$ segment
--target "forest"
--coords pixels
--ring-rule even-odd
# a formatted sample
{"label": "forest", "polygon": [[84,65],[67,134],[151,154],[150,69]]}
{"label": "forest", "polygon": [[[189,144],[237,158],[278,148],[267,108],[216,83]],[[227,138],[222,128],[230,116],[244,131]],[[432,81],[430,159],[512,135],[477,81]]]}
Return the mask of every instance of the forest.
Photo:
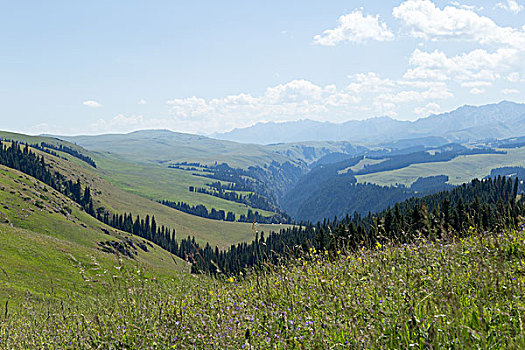
{"label": "forest", "polygon": [[[192,237],[177,239],[175,231],[158,224],[153,216],[147,215],[144,219],[129,213],[119,214],[111,213],[103,208],[94,209],[90,188],[85,186],[83,190],[80,181],[67,180],[59,172],[51,173],[42,156],[38,156],[30,150],[29,145],[22,146],[13,142],[9,147],[0,142],[0,164],[19,170],[42,181],[80,204],[88,213],[110,226],[154,242],[173,254],[192,263],[192,272],[196,273],[236,275],[268,262],[275,262],[301,255],[313,248],[330,254],[341,249],[355,250],[364,247],[368,248],[387,243],[404,244],[413,242],[419,238],[446,241],[475,232],[493,231],[516,228],[524,211],[524,199],[521,195],[519,179],[499,176],[480,180],[475,179],[470,183],[445,191],[419,198],[413,197],[380,212],[363,215],[356,213],[339,218],[328,219],[315,223],[306,222],[285,230],[265,234],[256,230],[255,222],[262,219],[257,212],[249,211],[247,216],[241,216],[240,221],[253,222],[254,238],[252,242],[233,245],[227,250],[220,250],[207,244],[203,247]],[[183,206],[183,204],[164,201],[165,205]],[[230,213],[230,219],[235,219]]]}
{"label": "forest", "polygon": [[340,219],[324,220],[315,224],[308,223],[276,233],[270,233],[266,238],[263,232],[256,234],[252,243],[244,243],[233,246],[227,251],[220,251],[209,246],[202,248],[189,238],[182,241],[181,246],[190,250],[179,252],[193,263],[192,270],[199,273],[212,273],[239,274],[254,266],[260,266],[266,262],[276,262],[287,258],[301,256],[311,248],[331,254],[340,250],[355,250],[362,247],[369,248],[388,243],[401,244],[411,243],[421,238],[447,242],[474,232],[494,231],[517,228],[520,216],[524,214],[524,200],[519,194],[519,180],[502,177],[481,180],[474,179],[471,183],[446,191],[420,198],[412,198],[397,204],[393,207],[375,214],[346,216]]}

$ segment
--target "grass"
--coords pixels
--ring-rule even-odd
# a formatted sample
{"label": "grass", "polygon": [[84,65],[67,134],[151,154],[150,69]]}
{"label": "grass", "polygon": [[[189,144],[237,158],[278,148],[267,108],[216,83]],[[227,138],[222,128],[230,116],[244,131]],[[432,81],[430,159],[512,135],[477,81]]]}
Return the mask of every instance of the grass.
{"label": "grass", "polygon": [[356,172],[360,171],[371,165],[379,164],[387,160],[386,158],[384,159],[379,159],[365,158],[361,160],[357,163],[357,164],[338,171],[338,174],[345,174],[349,172],[349,171]]}
{"label": "grass", "polygon": [[147,130],[129,134],[111,135],[62,137],[66,140],[74,142],[93,152],[110,153],[129,163],[146,164],[169,164],[169,162],[198,162],[209,165],[226,162],[233,167],[247,168],[249,166],[260,166],[273,161],[284,162],[288,160],[286,156],[278,153],[265,146],[252,144],[242,144],[229,141],[217,140],[202,136],[172,132],[164,130]]}
{"label": "grass", "polygon": [[[111,280],[111,275],[107,275],[118,259],[117,255],[102,252],[98,246],[98,242],[115,241],[130,239],[136,244],[143,240],[104,225],[82,211],[78,205],[46,185],[18,171],[0,166],[0,267],[2,267],[0,282],[0,297],[4,300],[10,299],[12,303],[19,303],[28,291],[35,299],[41,299],[52,294],[58,297],[80,298],[86,294],[85,281],[99,280],[93,288],[98,290],[98,286]],[[122,265],[148,268],[155,276],[164,278],[189,267],[182,260],[175,258],[159,247],[153,244],[148,246],[148,253],[138,248],[134,259],[122,259]],[[77,274],[79,266],[83,268],[84,274]]]}
{"label": "grass", "polygon": [[[95,152],[90,153],[83,150],[98,163],[96,170],[84,162],[65,153],[57,152],[64,160],[38,151],[54,168],[75,181],[80,177],[82,184],[88,184],[94,191],[95,206],[102,206],[115,213],[131,212],[142,217],[154,215],[158,223],[175,229],[179,239],[194,235],[197,241],[204,244],[208,242],[213,247],[217,246],[223,250],[234,244],[251,241],[253,238],[252,223],[227,222],[207,219],[185,213],[156,203],[156,199],[166,199],[174,201],[184,201],[194,205],[203,203],[207,206],[234,212],[239,216],[248,210],[247,206],[200,193],[190,193],[187,188],[191,185],[205,187],[205,183],[214,181],[213,180],[191,175],[191,173],[174,169],[164,168],[153,162],[148,165],[135,163],[127,163],[124,157]],[[57,139],[4,132],[0,132],[0,136],[22,142],[34,143],[43,141],[56,144]],[[259,225],[258,230],[266,232],[277,231],[290,225]],[[272,215],[262,210],[254,209],[263,215]],[[70,147],[82,149],[78,146],[65,142]],[[110,144],[113,139],[110,134]],[[102,142],[102,146],[108,144]]]}
{"label": "grass", "polygon": [[415,164],[399,169],[388,171],[356,176],[359,183],[373,183],[378,185],[387,186],[398,184],[403,184],[408,187],[420,177],[426,177],[438,175],[449,175],[449,184],[457,185],[468,182],[473,178],[482,178],[490,174],[490,171],[495,168],[511,166],[525,166],[525,147],[513,149],[504,149],[508,154],[485,154],[460,156],[450,161],[442,162]]}
{"label": "grass", "polygon": [[76,150],[82,153],[90,153],[78,146],[73,144],[66,141],[59,140],[55,138],[51,137],[39,136],[34,136],[17,133],[11,132],[0,131],[0,139],[15,140],[21,142],[30,144],[34,144],[43,142],[57,146],[62,145],[67,146]]}
{"label": "grass", "polygon": [[305,257],[282,266],[269,267],[264,271],[238,279],[221,280],[202,276],[181,276],[169,281],[155,280],[133,270],[124,268],[119,271],[120,277],[94,300],[35,303],[31,299],[0,320],[0,346],[11,349],[28,348],[104,348],[111,349],[134,348],[215,349],[219,348],[328,349],[369,348],[524,348],[523,320],[525,308],[524,276],[525,234],[520,231],[494,235],[473,233],[470,237],[449,242],[420,241],[412,245],[398,246],[382,246],[353,253],[312,251]]}
{"label": "grass", "polygon": [[271,216],[275,213],[259,209],[255,209],[243,204],[230,201],[201,193],[189,192],[189,186],[208,188],[206,184],[217,181],[199,176],[192,175],[195,171],[189,171],[178,169],[167,168],[167,166],[138,164],[125,162],[111,155],[98,153],[94,156],[105,179],[117,187],[142,197],[150,199],[154,201],[160,200],[181,201],[193,205],[201,204],[205,206],[210,210],[214,208],[218,210],[222,210],[234,212],[238,218],[242,214],[246,215],[249,209],[256,211],[265,216]]}
{"label": "grass", "polygon": [[[209,242],[212,247],[217,246],[222,249],[228,248],[232,244],[250,241],[253,239],[252,223],[229,222],[207,219],[185,213],[168,207],[151,200],[121,189],[108,182],[105,177],[100,175],[100,169],[95,169],[83,162],[66,154],[60,154],[67,159],[57,158],[48,154],[36,151],[44,156],[49,164],[56,170],[68,176],[75,182],[80,177],[82,184],[87,184],[91,187],[94,200],[95,207],[102,206],[114,213],[131,213],[145,217],[146,215],[155,216],[157,223],[161,224],[176,230],[177,237],[181,239],[192,235],[201,243]],[[290,225],[264,225],[260,224],[258,230],[266,232],[277,231]],[[203,195],[208,198],[216,198],[211,196]]]}

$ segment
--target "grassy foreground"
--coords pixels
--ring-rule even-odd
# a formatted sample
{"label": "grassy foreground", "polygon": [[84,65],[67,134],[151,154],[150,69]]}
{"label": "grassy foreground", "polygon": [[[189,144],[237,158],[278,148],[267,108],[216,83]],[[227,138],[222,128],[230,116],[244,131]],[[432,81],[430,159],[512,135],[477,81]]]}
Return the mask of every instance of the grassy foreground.
{"label": "grassy foreground", "polygon": [[525,233],[521,231],[488,236],[477,234],[452,242],[421,242],[408,246],[382,246],[349,254],[342,252],[311,252],[307,258],[299,259],[285,266],[268,267],[266,271],[239,279],[218,280],[206,277],[184,275],[168,282],[156,281],[137,271],[121,269],[106,292],[82,302],[52,302],[35,304],[29,299],[22,308],[0,315],[0,348],[18,349],[25,348],[53,349],[57,348],[108,349],[147,348],[153,349],[286,348],[344,349],[357,348],[525,348],[524,324],[525,310]]}

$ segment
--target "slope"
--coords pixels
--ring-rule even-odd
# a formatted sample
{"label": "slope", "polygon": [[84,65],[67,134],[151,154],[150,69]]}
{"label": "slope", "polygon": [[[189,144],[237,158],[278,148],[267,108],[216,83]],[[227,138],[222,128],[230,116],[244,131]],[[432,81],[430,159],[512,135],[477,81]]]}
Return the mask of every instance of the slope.
{"label": "slope", "polygon": [[517,168],[525,166],[525,147],[491,148],[484,142],[474,145],[449,144],[438,147],[416,149],[412,152],[405,153],[401,151],[384,152],[380,155],[351,158],[337,163],[321,164],[300,179],[294,188],[286,193],[282,201],[284,209],[298,220],[321,220],[326,217],[343,216],[355,212],[364,214],[384,209],[412,196],[419,196],[439,191],[468,182],[474,178],[484,178],[492,174],[497,169],[501,171],[510,171],[507,175],[515,173]]}
{"label": "slope", "polygon": [[188,270],[187,264],[179,259],[175,258],[159,247],[142,239],[106,226],[82,211],[79,205],[48,186],[22,173],[0,165],[0,248],[0,267],[2,268],[0,280],[0,298],[17,301],[23,296],[34,298],[79,298],[87,292],[93,295],[101,285],[110,281],[123,268],[146,268],[153,277],[165,278],[179,271]]}
{"label": "slope", "polygon": [[[367,148],[343,142],[310,142],[291,144],[280,144],[265,146],[216,140],[202,136],[177,133],[165,130],[148,130],[122,135],[112,135],[61,137],[84,147],[91,151],[102,176],[116,187],[155,201],[160,200],[181,201],[193,206],[201,204],[207,207],[234,213],[237,218],[247,214],[248,210],[257,211],[265,217],[270,217],[274,214],[266,207],[254,207],[194,191],[188,191],[189,187],[210,189],[209,184],[217,180],[209,179],[210,168],[224,162],[241,172],[249,170],[252,181],[262,185],[243,194],[256,193],[276,205],[281,195],[294,184],[295,179],[307,170],[308,165],[334,151],[350,155],[362,154]],[[247,177],[245,173],[238,177]]]}
{"label": "slope", "polygon": [[[148,174],[154,174],[154,170],[145,165],[141,175],[142,183],[135,183],[133,178],[129,179],[125,178],[123,182],[116,181],[118,185],[125,183],[127,191],[120,188],[107,181],[107,171],[100,166],[95,169],[84,162],[68,154],[57,151],[59,157],[33,149],[31,150],[43,156],[53,169],[75,181],[79,178],[82,183],[92,188],[95,207],[103,207],[111,212],[120,214],[129,213],[143,217],[147,215],[154,216],[159,224],[175,229],[178,238],[184,238],[188,236],[194,236],[201,243],[209,242],[211,246],[218,246],[223,249],[240,242],[249,241],[254,237],[251,223],[226,222],[201,218],[197,216],[187,214],[160,204],[153,200],[139,196],[129,191],[142,186],[159,186],[159,193],[169,185],[156,179]],[[9,139],[23,141],[31,143],[55,141],[70,146],[71,143],[47,137],[34,137],[18,134],[6,133],[4,137]],[[267,232],[280,229],[287,226],[275,225],[265,225],[261,224],[258,229]],[[90,152],[78,146],[73,145],[86,154],[92,156],[98,163],[100,159]],[[132,169],[133,165],[123,163]],[[205,199],[216,197],[206,196]],[[119,161],[117,168],[122,165]],[[224,201],[231,206],[231,202]],[[247,209],[245,205],[243,211]]]}

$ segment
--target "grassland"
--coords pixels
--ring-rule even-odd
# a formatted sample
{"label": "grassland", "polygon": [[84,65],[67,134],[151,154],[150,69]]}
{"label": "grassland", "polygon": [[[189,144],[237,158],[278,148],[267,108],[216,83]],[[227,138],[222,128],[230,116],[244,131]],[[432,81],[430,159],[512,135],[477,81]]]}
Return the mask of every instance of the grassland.
{"label": "grassland", "polygon": [[85,154],[90,153],[81,147],[72,143],[54,138],[55,137],[37,136],[27,135],[18,133],[10,132],[0,131],[0,139],[8,140],[12,140],[24,143],[35,144],[43,142],[56,146],[63,145],[71,148],[76,150],[81,153]]}
{"label": "grassland", "polygon": [[[54,169],[74,180],[80,179],[82,183],[90,186],[93,190],[94,201],[95,207],[104,207],[114,213],[131,213],[142,216],[153,215],[160,224],[175,229],[178,238],[193,236],[201,243],[209,243],[222,249],[226,249],[232,244],[253,240],[253,232],[251,223],[226,222],[207,219],[187,214],[162,205],[151,199],[147,199],[147,194],[141,192],[141,196],[122,189],[110,183],[106,172],[99,167],[96,169],[82,161],[68,154],[57,151],[61,159],[39,151],[33,150],[43,156]],[[148,191],[148,182],[152,187],[160,183],[157,194],[163,196],[158,199],[182,200],[169,195],[170,184],[166,184],[154,176],[148,178],[148,173],[143,171],[135,180],[139,182],[135,185]],[[236,212],[243,213],[247,210],[246,206],[199,193],[203,201],[209,201],[214,208],[221,209],[213,205],[219,202],[224,207]],[[52,138],[30,136],[3,132],[0,137],[31,143],[42,142],[62,142]],[[257,227],[259,232],[277,231],[288,226],[284,225],[266,225],[262,224]],[[141,166],[114,161],[115,169],[134,171]],[[185,184],[172,187],[181,193],[190,193]],[[103,162],[103,158],[98,158],[96,153],[89,153],[79,147],[80,150],[99,161]],[[135,186],[133,182],[118,183],[129,190]],[[193,176],[203,184],[207,180],[201,177]],[[165,168],[166,173],[176,170]],[[66,142],[65,144],[72,147],[78,147]],[[177,179],[173,178],[172,184],[177,183]],[[155,175],[155,165],[151,172]],[[268,215],[270,213],[263,211],[258,211]],[[193,199],[190,203],[198,204]],[[130,180],[134,180],[132,175]]]}
{"label": "grassland", "polygon": [[[77,145],[51,137],[35,136],[6,132],[0,132],[1,138],[32,144],[44,142],[58,146],[62,144],[94,158],[98,167],[97,172],[117,187],[142,197],[156,201],[161,200],[182,201],[192,205],[202,204],[210,210],[212,208],[234,212],[238,218],[242,214],[247,214],[248,209],[257,210],[262,216],[273,216],[271,212],[252,208],[246,205],[199,193],[188,192],[188,186],[205,187],[212,180],[192,175],[193,171],[187,171],[168,168],[166,163],[156,158],[160,151],[165,153],[172,149],[170,156],[194,162],[191,157],[195,151],[184,150],[189,154],[183,157],[179,147],[164,149],[155,149],[155,146],[144,141],[140,142],[132,139],[124,144],[131,148],[115,146],[112,136],[119,138],[118,134],[96,137],[102,139],[102,144],[88,144],[92,147],[114,147],[117,153],[99,152],[89,152]],[[79,166],[85,166],[82,161],[65,153],[53,150],[58,154]],[[229,149],[233,153],[241,150],[236,143],[224,142],[230,147],[222,146],[221,149]],[[203,162],[213,164],[218,158],[211,157]],[[190,135],[185,136],[205,140],[206,138]],[[134,153],[130,155],[126,155],[130,148]],[[203,148],[196,153],[206,153]],[[261,153],[268,157],[270,153]],[[243,165],[252,163],[239,162]],[[255,151],[256,159],[259,157]],[[210,148],[216,150],[216,146]],[[205,143],[204,147],[209,145]]]}
{"label": "grassland", "polygon": [[379,159],[365,158],[361,160],[355,165],[338,171],[338,174],[345,174],[349,172],[349,171],[356,172],[360,171],[364,169],[368,166],[378,164],[383,162],[387,160],[386,158],[384,159]]}
{"label": "grassland", "polygon": [[99,249],[98,242],[130,240],[136,245],[143,240],[104,225],[82,211],[78,205],[51,188],[15,170],[0,166],[0,267],[2,267],[0,282],[0,298],[16,303],[22,300],[24,296],[40,300],[48,296],[79,298],[88,292],[86,280],[93,290],[100,290],[100,285],[112,280],[111,272],[115,264],[121,264],[129,267],[146,268],[157,277],[167,277],[179,271],[187,270],[188,266],[180,259],[171,257],[168,253],[155,245],[148,245],[148,252],[137,248],[135,257],[119,259],[117,255],[103,252]]}
{"label": "grassland", "polygon": [[142,197],[156,201],[160,200],[181,201],[193,205],[201,204],[205,206],[210,210],[214,208],[218,210],[222,210],[234,212],[238,218],[242,214],[246,215],[248,210],[258,211],[262,216],[272,216],[274,213],[263,210],[252,208],[244,204],[234,202],[201,193],[189,192],[188,188],[191,186],[207,188],[207,184],[217,180],[201,177],[192,174],[197,173],[204,173],[198,171],[177,169],[169,168],[165,165],[128,163],[121,160],[116,156],[108,154],[95,153],[95,158],[104,178],[117,187]]}
{"label": "grassland", "polygon": [[372,183],[385,186],[397,184],[402,184],[408,187],[420,177],[426,177],[440,175],[448,175],[449,179],[448,183],[454,185],[458,185],[469,181],[474,178],[482,178],[490,174],[490,171],[495,168],[510,166],[525,166],[525,148],[518,148],[514,149],[505,149],[506,154],[484,154],[459,156],[447,162],[439,162],[418,164],[414,164],[400,169],[356,176],[359,183]]}
{"label": "grassland", "polygon": [[334,152],[355,153],[364,148],[344,142],[306,142],[266,145],[238,143],[210,138],[203,136],[173,132],[166,130],[146,130],[125,134],[116,134],[110,135],[62,137],[62,139],[77,143],[87,149],[94,152],[109,152],[120,156],[122,160],[134,163],[153,163],[164,164],[171,161],[184,162],[197,162],[210,165],[224,162],[235,168],[246,168],[250,166],[262,166],[274,162],[283,163],[288,161],[298,164],[310,164],[330,153]]}
{"label": "grassland", "polygon": [[[253,240],[252,224],[248,223],[228,222],[207,219],[181,212],[116,187],[99,175],[99,169],[95,170],[84,163],[80,164],[43,154],[58,171],[64,174],[69,174],[73,179],[80,178],[82,183],[87,184],[93,189],[94,203],[96,207],[101,206],[115,213],[132,213],[142,217],[154,215],[159,224],[175,229],[178,238],[185,238],[193,235],[199,242],[204,243],[208,242],[212,246],[217,246],[222,249],[227,248],[232,244]],[[282,225],[264,225],[260,224],[258,230],[267,232],[288,226]]]}
{"label": "grassland", "polygon": [[522,261],[525,257],[525,233],[521,231],[490,235],[473,233],[470,237],[448,242],[434,242],[420,241],[412,245],[378,247],[353,253],[311,251],[308,255],[285,266],[275,266],[240,279],[212,279],[205,276],[176,278],[171,281],[156,281],[132,270],[122,270],[120,282],[111,284],[95,301],[39,304],[30,300],[0,320],[0,344],[9,349],[36,348],[102,348],[113,349],[132,348],[217,349],[222,348],[271,349],[452,348],[524,348],[523,311],[525,306],[524,269]]}
{"label": "grassland", "polygon": [[290,159],[261,145],[247,144],[241,144],[229,141],[217,140],[203,136],[172,132],[165,130],[148,130],[126,134],[120,134],[93,136],[62,137],[63,139],[74,142],[93,152],[110,153],[119,156],[121,160],[132,163],[145,164],[165,164],[171,162],[197,162],[210,165],[226,162],[233,167],[245,168],[249,166],[263,165],[272,161],[284,162]]}

